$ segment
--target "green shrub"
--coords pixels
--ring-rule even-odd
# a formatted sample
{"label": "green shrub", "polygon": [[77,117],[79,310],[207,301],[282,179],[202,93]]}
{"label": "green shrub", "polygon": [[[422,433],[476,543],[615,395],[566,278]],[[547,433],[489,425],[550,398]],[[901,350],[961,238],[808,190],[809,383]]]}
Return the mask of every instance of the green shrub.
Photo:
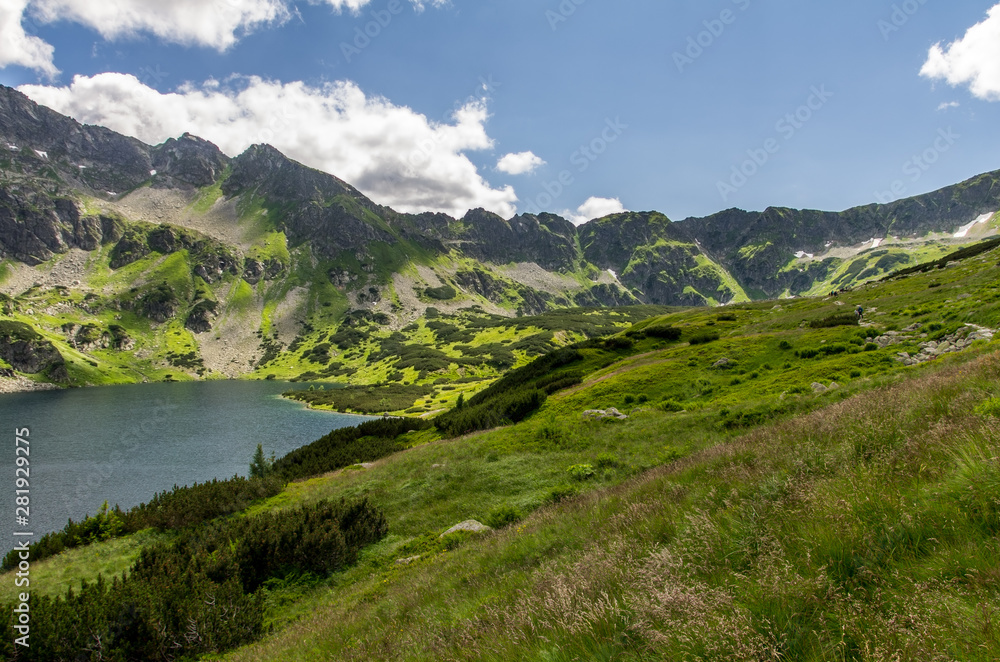
{"label": "green shrub", "polygon": [[569,500],[577,496],[581,492],[577,486],[566,484],[561,485],[550,488],[547,494],[546,501],[553,503],[557,503]]}
{"label": "green shrub", "polygon": [[313,476],[343,468],[360,462],[373,461],[405,448],[399,437],[407,432],[429,428],[431,423],[422,419],[406,418],[379,418],[354,427],[336,429],[318,440],[294,450],[273,463],[274,474],[288,481]]}
{"label": "green shrub", "polygon": [[644,328],[645,335],[649,337],[673,341],[679,340],[682,334],[681,329],[670,325],[655,325]]}
{"label": "green shrub", "polygon": [[677,460],[683,457],[683,453],[675,447],[671,446],[665,446],[659,454],[658,458],[659,464],[668,464]]}
{"label": "green shrub", "polygon": [[494,509],[486,519],[485,524],[495,529],[499,529],[518,522],[524,517],[523,513],[518,509],[509,505],[503,505]]}
{"label": "green shrub", "polygon": [[570,466],[567,470],[573,480],[580,481],[585,481],[591,478],[595,475],[594,467],[589,464],[578,464]]}
{"label": "green shrub", "polygon": [[[173,540],[144,548],[127,573],[108,582],[101,577],[57,597],[33,595],[31,602],[32,645],[14,655],[12,638],[0,640],[0,653],[5,659],[44,660],[97,659],[120,660],[193,660],[209,654],[218,654],[252,642],[264,634],[264,593],[257,590],[269,580],[292,573],[325,575],[355,562],[360,549],[384,537],[388,529],[384,515],[364,500],[353,503],[321,502],[299,508],[247,518],[235,518],[184,531]],[[0,626],[12,631],[16,616],[11,605],[3,605]],[[94,650],[95,641],[100,647],[100,658],[80,653]]]}
{"label": "green shrub", "polygon": [[433,288],[428,288],[424,290],[424,293],[427,297],[438,300],[449,300],[454,299],[457,295],[457,291],[452,287],[448,285],[442,285],[444,286]]}
{"label": "green shrub", "polygon": [[307,403],[313,406],[328,406],[340,411],[350,410],[361,413],[378,414],[383,412],[404,410],[413,406],[415,401],[430,394],[434,390],[431,386],[423,385],[383,384],[368,386],[352,386],[315,391],[294,390],[283,393],[285,397]]}
{"label": "green shrub", "polygon": [[634,345],[634,341],[628,338],[619,336],[615,336],[604,340],[603,344],[605,348],[612,350],[626,350],[631,349]]}
{"label": "green shrub", "polygon": [[679,412],[684,410],[684,407],[673,399],[665,400],[658,405],[659,409],[665,412]]}
{"label": "green shrub", "polygon": [[786,340],[782,340],[777,347],[781,350],[788,350],[792,349],[792,345]]}
{"label": "green shrub", "polygon": [[687,341],[692,345],[696,345],[705,344],[719,340],[719,332],[700,331],[692,335]]}
{"label": "green shrub", "polygon": [[544,391],[537,389],[524,390],[499,395],[484,402],[472,404],[475,398],[471,399],[468,404],[461,409],[453,409],[435,419],[435,425],[448,436],[458,436],[466,433],[521,421],[544,403],[546,396]]}
{"label": "green shrub", "polygon": [[853,313],[845,313],[832,315],[825,318],[813,320],[808,323],[811,328],[827,328],[840,326],[859,325],[859,318]]}
{"label": "green shrub", "polygon": [[987,416],[996,418],[1000,418],[1000,397],[993,397],[976,406],[974,411],[978,415],[983,416]]}
{"label": "green shrub", "polygon": [[600,469],[616,468],[620,464],[618,459],[614,454],[608,453],[602,453],[597,456],[595,463],[596,467]]}

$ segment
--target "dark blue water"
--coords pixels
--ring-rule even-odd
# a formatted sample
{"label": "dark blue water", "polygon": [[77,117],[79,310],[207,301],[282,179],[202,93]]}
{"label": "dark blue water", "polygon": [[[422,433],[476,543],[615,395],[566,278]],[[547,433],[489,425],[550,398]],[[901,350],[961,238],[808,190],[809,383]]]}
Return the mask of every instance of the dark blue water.
{"label": "dark blue water", "polygon": [[5,550],[13,546],[12,531],[25,529],[15,522],[15,429],[30,429],[30,520],[27,529],[39,536],[97,511],[104,500],[125,509],[149,500],[156,492],[211,479],[247,475],[251,457],[259,442],[267,453],[279,457],[336,429],[369,420],[361,417],[308,410],[303,405],[277,397],[282,391],[309,386],[270,381],[210,381],[114,386],[0,395],[0,538]]}

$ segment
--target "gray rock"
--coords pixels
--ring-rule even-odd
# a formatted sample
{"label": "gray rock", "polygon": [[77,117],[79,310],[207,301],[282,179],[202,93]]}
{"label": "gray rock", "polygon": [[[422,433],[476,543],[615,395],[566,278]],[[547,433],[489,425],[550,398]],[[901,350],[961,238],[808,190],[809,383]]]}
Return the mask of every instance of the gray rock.
{"label": "gray rock", "polygon": [[476,520],[471,520],[471,519],[459,523],[450,528],[438,537],[442,537],[459,531],[482,532],[492,531],[492,528]]}
{"label": "gray rock", "polygon": [[624,420],[629,417],[615,408],[611,408],[607,410],[588,410],[582,413],[584,417],[596,420],[601,420],[610,418],[614,418],[620,420]]}
{"label": "gray rock", "polygon": [[395,562],[396,565],[409,565],[422,557],[419,555],[398,559]]}
{"label": "gray rock", "polygon": [[818,382],[813,382],[811,387],[814,393],[820,394],[824,393],[828,390],[826,386]]}

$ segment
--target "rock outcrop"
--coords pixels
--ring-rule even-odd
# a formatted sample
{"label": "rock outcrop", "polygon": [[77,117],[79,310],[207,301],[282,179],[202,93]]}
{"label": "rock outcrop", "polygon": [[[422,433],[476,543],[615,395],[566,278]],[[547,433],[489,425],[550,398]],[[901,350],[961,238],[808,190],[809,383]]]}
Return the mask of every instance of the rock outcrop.
{"label": "rock outcrop", "polygon": [[32,374],[43,374],[52,381],[65,382],[69,380],[64,359],[56,347],[26,324],[14,321],[0,321],[0,357],[16,371]]}

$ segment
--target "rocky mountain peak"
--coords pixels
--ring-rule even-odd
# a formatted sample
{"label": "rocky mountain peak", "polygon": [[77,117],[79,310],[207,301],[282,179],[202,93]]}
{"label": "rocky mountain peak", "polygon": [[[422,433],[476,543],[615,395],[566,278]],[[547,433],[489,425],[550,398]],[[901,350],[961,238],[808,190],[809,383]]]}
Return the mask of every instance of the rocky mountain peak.
{"label": "rocky mountain peak", "polygon": [[217,146],[208,141],[185,132],[179,139],[171,138],[152,149],[152,165],[156,173],[155,185],[159,187],[202,187],[212,185],[219,177],[231,160]]}

